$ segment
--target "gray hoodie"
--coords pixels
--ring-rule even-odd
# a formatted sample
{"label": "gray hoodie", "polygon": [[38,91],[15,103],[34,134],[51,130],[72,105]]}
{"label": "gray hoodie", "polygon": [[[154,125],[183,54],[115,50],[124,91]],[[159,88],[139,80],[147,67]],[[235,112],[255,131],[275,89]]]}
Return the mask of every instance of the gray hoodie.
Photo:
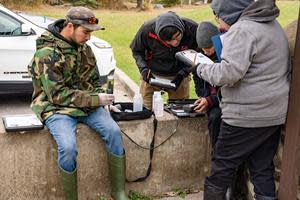
{"label": "gray hoodie", "polygon": [[222,101],[220,105],[222,109],[222,117],[224,121],[230,125],[242,127],[266,127],[285,123],[287,112],[289,89],[289,83],[290,65],[288,44],[286,36],[276,19],[280,12],[272,0],[260,0],[251,4],[245,9],[236,23],[232,25],[228,32],[223,36],[223,47],[221,55],[222,62],[210,65],[201,65],[197,71],[198,75],[213,85],[221,86]]}

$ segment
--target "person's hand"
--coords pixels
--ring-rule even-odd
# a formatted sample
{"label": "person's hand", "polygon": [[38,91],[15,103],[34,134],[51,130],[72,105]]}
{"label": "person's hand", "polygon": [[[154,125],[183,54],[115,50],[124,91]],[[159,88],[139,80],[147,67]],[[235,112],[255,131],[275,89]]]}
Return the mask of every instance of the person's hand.
{"label": "person's hand", "polygon": [[197,71],[197,67],[198,67],[200,63],[197,64],[189,68],[188,69],[189,72],[195,73]]}
{"label": "person's hand", "polygon": [[145,82],[149,83],[150,78],[154,78],[150,70],[151,69],[146,68],[148,69],[144,69],[141,73],[142,77]]}
{"label": "person's hand", "polygon": [[112,94],[100,93],[99,92],[98,97],[99,95],[100,105],[104,106],[107,105],[111,105],[115,99],[114,95]]}
{"label": "person's hand", "polygon": [[209,106],[207,99],[202,97],[200,97],[193,103],[197,105],[194,109],[195,112],[206,112],[208,108],[208,104]]}
{"label": "person's hand", "polygon": [[116,107],[117,106],[111,105],[109,107],[110,111],[115,112],[121,112],[121,110]]}
{"label": "person's hand", "polygon": [[171,82],[172,84],[173,82],[176,86],[177,89],[180,85],[184,78],[185,77],[181,74],[179,72]]}

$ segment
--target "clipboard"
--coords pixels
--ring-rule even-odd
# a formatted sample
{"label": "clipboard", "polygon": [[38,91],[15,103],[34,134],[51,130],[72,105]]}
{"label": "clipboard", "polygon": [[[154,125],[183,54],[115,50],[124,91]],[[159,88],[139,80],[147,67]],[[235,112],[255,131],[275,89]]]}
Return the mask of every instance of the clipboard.
{"label": "clipboard", "polygon": [[175,54],[175,58],[182,62],[190,67],[193,67],[199,64],[212,64],[214,63],[210,58],[203,54],[194,50],[190,49],[186,50],[180,51]]}
{"label": "clipboard", "polygon": [[16,115],[11,115],[3,116],[2,119],[6,132],[18,132],[22,131],[39,130],[43,129],[44,127],[43,123],[39,120],[35,114],[18,114]]}

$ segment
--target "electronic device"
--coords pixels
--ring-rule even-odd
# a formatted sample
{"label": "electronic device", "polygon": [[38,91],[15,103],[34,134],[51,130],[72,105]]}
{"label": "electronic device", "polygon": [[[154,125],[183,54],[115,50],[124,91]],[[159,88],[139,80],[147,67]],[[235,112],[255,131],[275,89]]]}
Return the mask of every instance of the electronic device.
{"label": "electronic device", "polygon": [[11,115],[3,116],[2,118],[6,132],[14,132],[19,131],[19,132],[23,131],[38,130],[43,129],[44,125],[43,124],[37,117],[35,114],[19,114],[17,115]]}
{"label": "electronic device", "polygon": [[206,112],[194,112],[194,108],[197,106],[193,103],[197,100],[196,99],[192,99],[178,100],[169,99],[167,105],[165,106],[165,110],[173,114],[178,117],[192,117],[205,116]]}
{"label": "electronic device", "polygon": [[197,105],[198,104],[186,104],[188,105],[184,105],[182,106],[184,111],[188,113],[194,112],[194,110]]}
{"label": "electronic device", "polygon": [[163,89],[167,89],[176,90],[176,85],[173,83],[171,83],[171,80],[161,78],[157,77],[155,78],[151,78],[149,82],[150,85],[159,87]]}
{"label": "electronic device", "polygon": [[203,54],[194,50],[188,49],[189,50],[180,51],[175,54],[175,58],[190,67],[193,67],[199,64],[213,64],[214,62],[209,58]]}

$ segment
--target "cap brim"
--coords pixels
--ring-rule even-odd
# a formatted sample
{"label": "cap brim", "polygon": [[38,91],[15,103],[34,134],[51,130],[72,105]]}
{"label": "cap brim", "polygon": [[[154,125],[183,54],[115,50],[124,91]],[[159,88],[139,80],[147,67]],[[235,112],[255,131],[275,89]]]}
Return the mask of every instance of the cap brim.
{"label": "cap brim", "polygon": [[81,26],[85,27],[87,29],[94,31],[101,30],[105,30],[105,28],[100,26],[96,24],[81,24]]}

